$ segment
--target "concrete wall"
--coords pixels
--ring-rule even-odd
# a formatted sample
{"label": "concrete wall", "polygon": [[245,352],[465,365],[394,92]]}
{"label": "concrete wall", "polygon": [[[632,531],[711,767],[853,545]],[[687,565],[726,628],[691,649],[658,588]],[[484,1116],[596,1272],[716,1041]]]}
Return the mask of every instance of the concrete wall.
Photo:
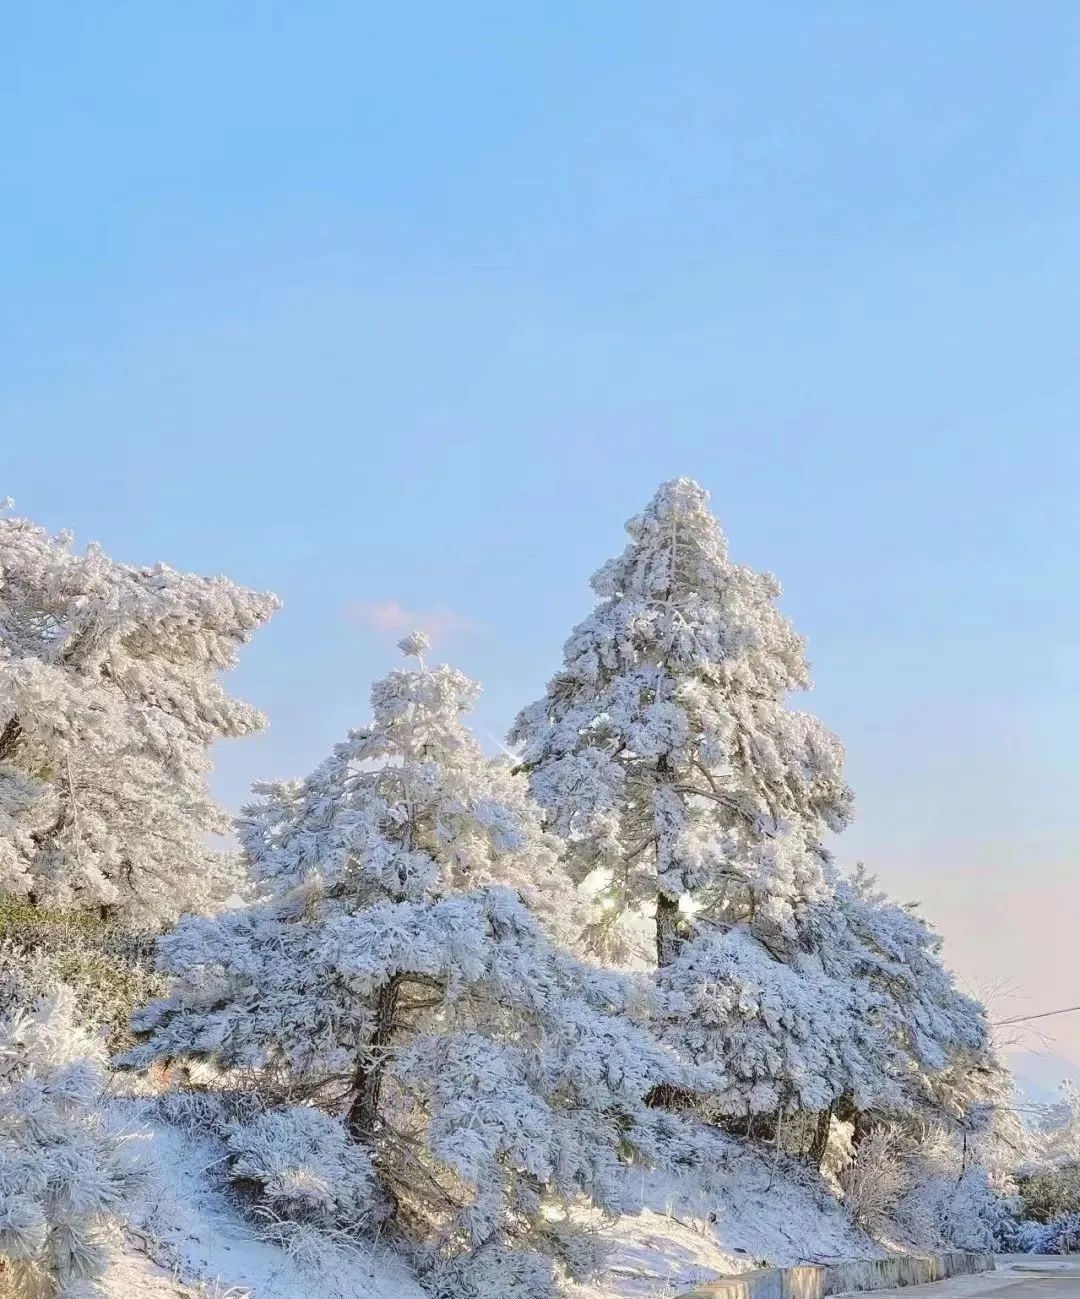
{"label": "concrete wall", "polygon": [[705,1284],[678,1299],[822,1299],[826,1296],[859,1291],[870,1291],[925,1283],[994,1269],[993,1254],[957,1253],[927,1256],[897,1256],[874,1260],[861,1260],[823,1267],[808,1265],[789,1268],[763,1269]]}

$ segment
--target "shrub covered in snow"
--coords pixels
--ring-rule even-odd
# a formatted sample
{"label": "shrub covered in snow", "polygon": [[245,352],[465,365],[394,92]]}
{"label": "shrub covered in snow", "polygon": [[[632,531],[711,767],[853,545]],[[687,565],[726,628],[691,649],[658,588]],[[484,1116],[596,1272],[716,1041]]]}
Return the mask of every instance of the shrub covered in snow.
{"label": "shrub covered in snow", "polygon": [[856,1150],[852,1160],[840,1173],[838,1178],[844,1199],[855,1220],[872,1234],[880,1234],[886,1231],[904,1196],[911,1189],[912,1181],[906,1151],[899,1135],[895,1129],[881,1125]]}
{"label": "shrub covered in snow", "polygon": [[77,1021],[83,1028],[104,1030],[111,1050],[118,1050],[128,1039],[128,1025],[132,1012],[162,990],[162,981],[154,972],[154,943],[151,935],[126,929],[84,912],[55,912],[8,897],[0,897],[0,1006],[31,1005],[58,984],[66,985],[74,996]]}
{"label": "shrub covered in snow", "polygon": [[1080,1253],[1080,1213],[1074,1213],[1046,1222],[1027,1219],[1004,1221],[998,1233],[997,1244],[1000,1251],[1008,1253],[1026,1253],[1054,1255]]}
{"label": "shrub covered in snow", "polygon": [[166,1091],[154,1098],[151,1111],[153,1117],[198,1137],[210,1137],[224,1142],[235,1126],[250,1123],[266,1112],[266,1101],[256,1091],[222,1088],[211,1090],[197,1088]]}
{"label": "shrub covered in snow", "polygon": [[0,1258],[56,1279],[61,1295],[84,1293],[101,1272],[107,1238],[142,1178],[138,1155],[129,1136],[113,1128],[98,1101],[104,1081],[102,1047],[73,1021],[74,997],[63,988],[30,1011],[16,1011],[0,1025]]}
{"label": "shrub covered in snow", "polygon": [[357,1226],[367,1222],[377,1196],[376,1177],[365,1147],[349,1141],[342,1123],[310,1107],[293,1107],[261,1114],[252,1121],[232,1123],[226,1140],[230,1158],[229,1175],[234,1182],[254,1184],[261,1204],[273,1214],[330,1228]]}
{"label": "shrub covered in snow", "polygon": [[924,1249],[992,1250],[1010,1212],[982,1165],[965,1161],[963,1144],[956,1141],[955,1135],[939,1127],[925,1126],[920,1131],[882,1124],[874,1127],[856,1148],[852,1162],[838,1175],[843,1195],[856,1220],[872,1234]]}
{"label": "shrub covered in snow", "polygon": [[993,1187],[985,1169],[978,1166],[967,1167],[958,1178],[953,1171],[942,1171],[916,1165],[912,1170],[910,1189],[897,1206],[894,1218],[905,1237],[924,1247],[984,1251],[993,1251],[1003,1224],[1010,1216],[1006,1203]]}

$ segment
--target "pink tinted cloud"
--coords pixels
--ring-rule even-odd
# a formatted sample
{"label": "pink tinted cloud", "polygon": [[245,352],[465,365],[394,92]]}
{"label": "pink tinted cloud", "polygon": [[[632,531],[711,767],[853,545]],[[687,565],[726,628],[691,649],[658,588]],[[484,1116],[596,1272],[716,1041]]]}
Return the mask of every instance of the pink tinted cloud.
{"label": "pink tinted cloud", "polygon": [[395,600],[378,601],[347,606],[346,615],[386,639],[394,639],[413,630],[424,631],[435,645],[475,629],[477,624],[452,609],[442,606],[428,610],[408,609]]}

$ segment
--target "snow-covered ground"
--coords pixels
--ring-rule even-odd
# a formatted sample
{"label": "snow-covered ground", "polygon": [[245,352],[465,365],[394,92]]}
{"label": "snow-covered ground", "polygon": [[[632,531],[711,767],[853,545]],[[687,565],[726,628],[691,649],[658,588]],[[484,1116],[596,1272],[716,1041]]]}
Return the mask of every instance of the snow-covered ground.
{"label": "snow-covered ground", "polygon": [[304,1299],[316,1293],[323,1299],[425,1299],[422,1293],[397,1260],[386,1251],[367,1252],[353,1248],[323,1248],[309,1266],[302,1255],[292,1256],[278,1245],[261,1239],[239,1210],[215,1184],[213,1169],[225,1153],[218,1143],[149,1118],[144,1107],[134,1102],[129,1108],[131,1125],[144,1130],[155,1173],[153,1184],[112,1263],[108,1279],[109,1299],[162,1299],[171,1295],[197,1296],[201,1299]]}
{"label": "snow-covered ground", "polygon": [[853,1225],[847,1214],[816,1180],[736,1142],[719,1139],[717,1144],[727,1149],[717,1172],[708,1178],[680,1184],[656,1175],[642,1179],[643,1211],[621,1217],[605,1233],[612,1247],[606,1273],[578,1291],[582,1299],[666,1299],[704,1282],[759,1267],[879,1256],[883,1251]]}
{"label": "snow-covered ground", "polygon": [[[145,1131],[148,1152],[156,1170],[153,1186],[109,1269],[109,1299],[308,1299],[424,1299],[421,1290],[389,1251],[321,1248],[315,1258],[289,1254],[277,1244],[264,1240],[218,1185],[214,1171],[224,1152],[216,1141],[153,1119],[146,1103],[125,1101],[131,1126]],[[870,1257],[881,1252],[817,1183],[736,1142],[717,1139],[724,1156],[718,1171],[708,1178],[679,1184],[659,1176],[643,1176],[639,1190],[641,1211],[624,1215],[605,1230],[612,1250],[605,1273],[573,1291],[573,1299],[668,1299],[704,1281],[769,1264]]]}

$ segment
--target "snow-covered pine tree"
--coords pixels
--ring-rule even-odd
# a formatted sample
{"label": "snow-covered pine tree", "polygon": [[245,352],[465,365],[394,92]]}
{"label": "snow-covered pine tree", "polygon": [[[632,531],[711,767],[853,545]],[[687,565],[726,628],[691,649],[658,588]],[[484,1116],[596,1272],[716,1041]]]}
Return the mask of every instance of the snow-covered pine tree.
{"label": "snow-covered pine tree", "polygon": [[940,938],[915,910],[892,903],[862,869],[849,878],[831,869],[826,895],[797,912],[791,941],[778,960],[746,925],[705,927],[680,949],[674,961],[657,971],[656,1033],[694,1063],[711,1066],[721,1082],[709,1101],[716,1112],[770,1130],[790,1115],[820,1115],[809,1153],[821,1160],[833,1116],[853,1125],[856,1144],[876,1124],[938,1125],[973,1148],[994,1116],[993,1096],[1000,1083],[982,1005],[960,991],[942,959]]}
{"label": "snow-covered pine tree", "polygon": [[813,717],[789,708],[787,695],[810,684],[803,642],[775,606],[780,587],[774,578],[733,563],[702,487],[685,477],[662,485],[644,511],[626,524],[631,540],[623,554],[604,565],[591,580],[599,605],[570,635],[562,664],[543,698],[520,713],[511,732],[537,800],[547,810],[550,826],[568,842],[568,864],[578,881],[597,871],[600,937],[638,908],[655,909],[657,964],[674,961],[690,903],[702,920],[730,924],[752,919],[759,934],[785,926],[794,907],[823,893],[823,861],[816,847],[825,828],[840,829],[849,817],[851,797],[842,775],[842,750],[837,740]]}
{"label": "snow-covered pine tree", "polygon": [[[372,1212],[416,1251],[428,1288],[436,1295],[552,1295],[556,1273],[582,1271],[590,1254],[567,1220],[567,1208],[579,1195],[610,1211],[621,1205],[627,1159],[679,1151],[679,1123],[644,1104],[653,1085],[686,1080],[670,1056],[622,1016],[627,990],[622,980],[581,963],[555,946],[550,931],[573,927],[575,896],[521,780],[504,760],[488,760],[461,721],[478,688],[452,668],[425,669],[393,671],[372,690],[372,724],[351,734],[311,776],[297,784],[265,785],[237,827],[262,894],[254,904],[210,919],[187,918],[161,942],[163,964],[174,980],[172,994],[135,1019],[146,1040],[125,1058],[136,1068],[164,1058],[200,1059],[227,1071],[253,1071],[260,1085],[286,1104],[308,1103],[343,1117],[349,1134],[371,1154]],[[421,656],[426,642],[416,635],[401,642],[405,652]]]}
{"label": "snow-covered pine tree", "polygon": [[277,607],[275,598],[247,591],[222,578],[207,579],[158,566],[139,568],[115,562],[94,545],[76,553],[67,534],[53,535],[25,520],[0,515],[0,892],[23,897],[45,908],[94,911],[134,925],[155,925],[188,910],[199,910],[212,899],[222,855],[210,852],[207,835],[227,828],[227,819],[208,791],[205,779],[213,740],[258,731],[264,723],[259,712],[227,695],[218,676],[234,664],[236,651]]}
{"label": "snow-covered pine tree", "polygon": [[510,735],[551,828],[564,838],[570,872],[593,886],[598,908],[593,934],[601,945],[614,946],[627,916],[655,911],[656,1033],[697,1065],[711,1066],[719,1082],[709,1101],[710,1112],[775,1132],[789,1115],[822,1112],[827,1118],[843,1096],[861,1105],[903,1106],[904,1045],[880,1027],[886,1007],[879,986],[834,971],[817,950],[807,916],[830,909],[835,873],[822,843],[825,831],[842,829],[851,814],[851,794],[843,779],[841,745],[814,717],[791,709],[789,695],[810,685],[804,643],[776,607],[776,579],[734,564],[700,485],[681,479],[662,485],[645,510],[627,524],[631,544],[592,578],[600,603],[566,643],[563,664],[543,698],[520,714]]}
{"label": "snow-covered pine tree", "polygon": [[913,906],[898,905],[879,889],[874,879],[861,865],[852,876],[837,875],[827,899],[803,913],[804,942],[813,950],[825,974],[839,984],[855,989],[866,1003],[875,1005],[873,1020],[884,1043],[880,1063],[889,1061],[898,1103],[881,1100],[842,1096],[839,1112],[859,1129],[872,1121],[875,1109],[888,1117],[906,1111],[960,1133],[974,1131],[991,1119],[989,1098],[1000,1088],[1000,1069],[992,1046],[985,1009],[980,1002],[962,992],[942,958],[942,939]]}
{"label": "snow-covered pine tree", "polygon": [[696,1065],[708,1068],[717,1082],[707,1101],[710,1116],[737,1121],[736,1128],[780,1139],[788,1118],[822,1112],[830,1115],[842,1098],[864,1109],[872,1105],[888,1111],[907,1107],[903,1085],[908,1063],[901,1049],[882,1028],[883,995],[867,982],[829,976],[814,953],[797,952],[789,962],[776,959],[743,924],[726,931],[710,928],[682,945],[674,960],[656,971],[657,1008],[653,1023],[655,1034]]}

